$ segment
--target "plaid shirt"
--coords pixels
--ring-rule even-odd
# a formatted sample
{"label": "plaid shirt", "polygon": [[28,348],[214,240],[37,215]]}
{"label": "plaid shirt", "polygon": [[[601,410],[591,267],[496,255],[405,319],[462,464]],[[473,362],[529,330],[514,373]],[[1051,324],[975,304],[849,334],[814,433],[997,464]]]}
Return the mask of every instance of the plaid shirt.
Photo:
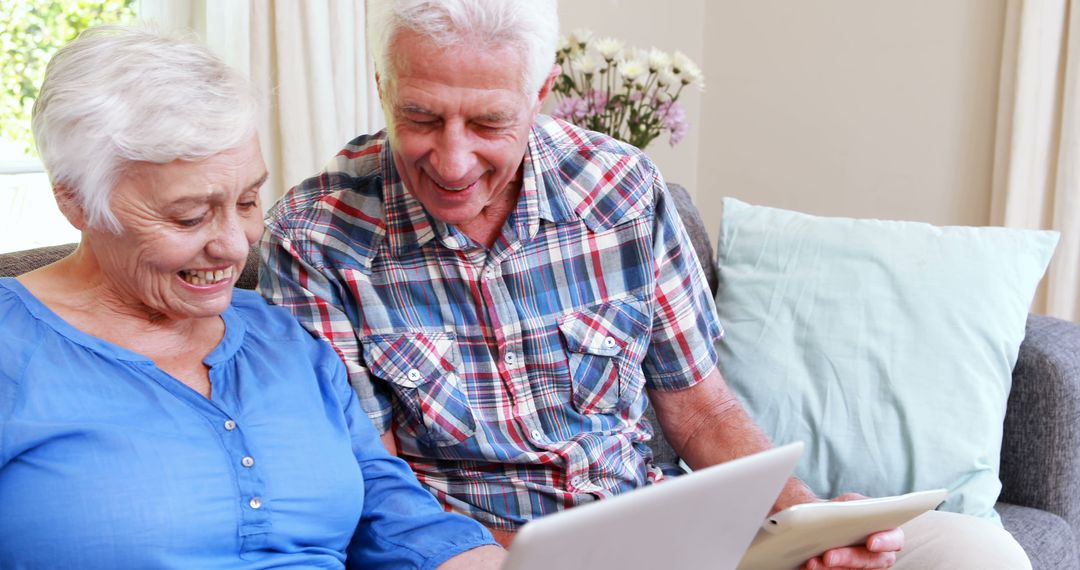
{"label": "plaid shirt", "polygon": [[647,448],[653,429],[641,417],[648,404],[644,389],[679,390],[696,384],[717,364],[713,343],[722,334],[708,288],[685,231],[657,169],[638,149],[541,115],[530,133],[521,197],[493,248],[479,246],[455,227],[431,218],[399,180],[385,132],[355,139],[320,174],[292,189],[269,213],[260,288],[269,301],[288,307],[306,328],[329,341],[343,359],[365,410],[381,430],[393,429],[401,456],[410,462],[420,481],[446,505],[499,529],[512,529],[532,518],[641,486],[663,477]]}

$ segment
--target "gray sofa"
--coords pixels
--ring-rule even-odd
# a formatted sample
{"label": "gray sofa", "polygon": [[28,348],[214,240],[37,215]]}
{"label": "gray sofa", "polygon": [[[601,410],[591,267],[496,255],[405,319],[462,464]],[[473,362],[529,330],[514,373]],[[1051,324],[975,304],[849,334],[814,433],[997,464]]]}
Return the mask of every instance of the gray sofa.
{"label": "gray sofa", "polygon": [[[1006,527],[1027,551],[1035,569],[1080,568],[1080,392],[1080,324],[1030,314],[1027,324],[1027,331],[1013,376],[1013,387],[1008,404],[1001,461],[1002,493],[997,508]],[[671,184],[672,193],[714,293],[717,286],[717,274],[710,241],[700,216],[685,189]],[[71,251],[74,244],[0,254],[0,277],[18,275],[58,259]],[[239,287],[254,288],[257,280],[258,258],[253,251],[248,264],[238,283]],[[676,459],[670,447],[661,437],[654,447],[659,461],[674,464]]]}

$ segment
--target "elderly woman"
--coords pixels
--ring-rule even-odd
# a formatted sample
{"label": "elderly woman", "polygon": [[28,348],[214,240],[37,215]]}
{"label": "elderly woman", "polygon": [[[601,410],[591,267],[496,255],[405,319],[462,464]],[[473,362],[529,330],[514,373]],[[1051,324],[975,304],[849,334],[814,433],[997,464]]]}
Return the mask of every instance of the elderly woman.
{"label": "elderly woman", "polygon": [[101,28],[85,33],[54,56],[34,110],[33,129],[62,213],[83,233],[80,245],[68,258],[17,278],[0,280],[0,568],[99,568],[440,567],[494,568],[503,555],[479,523],[443,511],[400,460],[388,455],[350,387],[341,361],[329,346],[312,338],[284,311],[272,308],[253,292],[232,290],[251,246],[262,234],[259,189],[267,177],[254,127],[256,106],[248,84],[200,45],[135,29]]}

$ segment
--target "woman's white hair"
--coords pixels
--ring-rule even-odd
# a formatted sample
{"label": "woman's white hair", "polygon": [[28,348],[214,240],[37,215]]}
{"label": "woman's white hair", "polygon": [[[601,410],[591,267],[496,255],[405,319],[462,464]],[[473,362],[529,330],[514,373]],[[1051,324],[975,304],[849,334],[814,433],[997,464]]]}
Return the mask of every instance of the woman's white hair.
{"label": "woman's white hair", "polygon": [[121,228],[110,207],[110,193],[126,168],[134,162],[167,163],[177,160],[197,161],[243,145],[256,131],[256,97],[249,81],[213,55],[207,47],[189,38],[164,36],[144,27],[102,26],[88,30],[58,51],[50,61],[32,115],[32,126],[37,148],[54,186],[72,195],[83,210],[88,226],[120,232]]}
{"label": "woman's white hair", "polygon": [[367,32],[369,44],[377,69],[383,81],[393,79],[392,55],[388,49],[399,31],[408,30],[430,39],[437,45],[444,47],[468,45],[483,49],[498,47],[512,47],[518,49],[524,58],[525,67],[522,79],[522,89],[527,94],[538,93],[554,64],[559,32],[557,0],[369,0],[367,11]]}

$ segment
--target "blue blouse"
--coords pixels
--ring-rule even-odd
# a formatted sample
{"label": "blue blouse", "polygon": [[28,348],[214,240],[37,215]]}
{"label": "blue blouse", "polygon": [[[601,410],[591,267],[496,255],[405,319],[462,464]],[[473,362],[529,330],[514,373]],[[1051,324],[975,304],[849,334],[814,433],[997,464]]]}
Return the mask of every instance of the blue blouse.
{"label": "blue blouse", "polygon": [[346,370],[333,350],[301,329],[288,314],[250,291],[236,290],[231,307],[222,314],[226,331],[221,343],[207,356],[213,398],[207,399],[156,367],[150,359],[76,330],[43,305],[15,279],[0,279],[0,568],[343,568],[430,568],[463,551],[494,541],[484,527],[465,517],[444,512],[434,498],[420,487],[406,463],[388,454],[346,380]]}

